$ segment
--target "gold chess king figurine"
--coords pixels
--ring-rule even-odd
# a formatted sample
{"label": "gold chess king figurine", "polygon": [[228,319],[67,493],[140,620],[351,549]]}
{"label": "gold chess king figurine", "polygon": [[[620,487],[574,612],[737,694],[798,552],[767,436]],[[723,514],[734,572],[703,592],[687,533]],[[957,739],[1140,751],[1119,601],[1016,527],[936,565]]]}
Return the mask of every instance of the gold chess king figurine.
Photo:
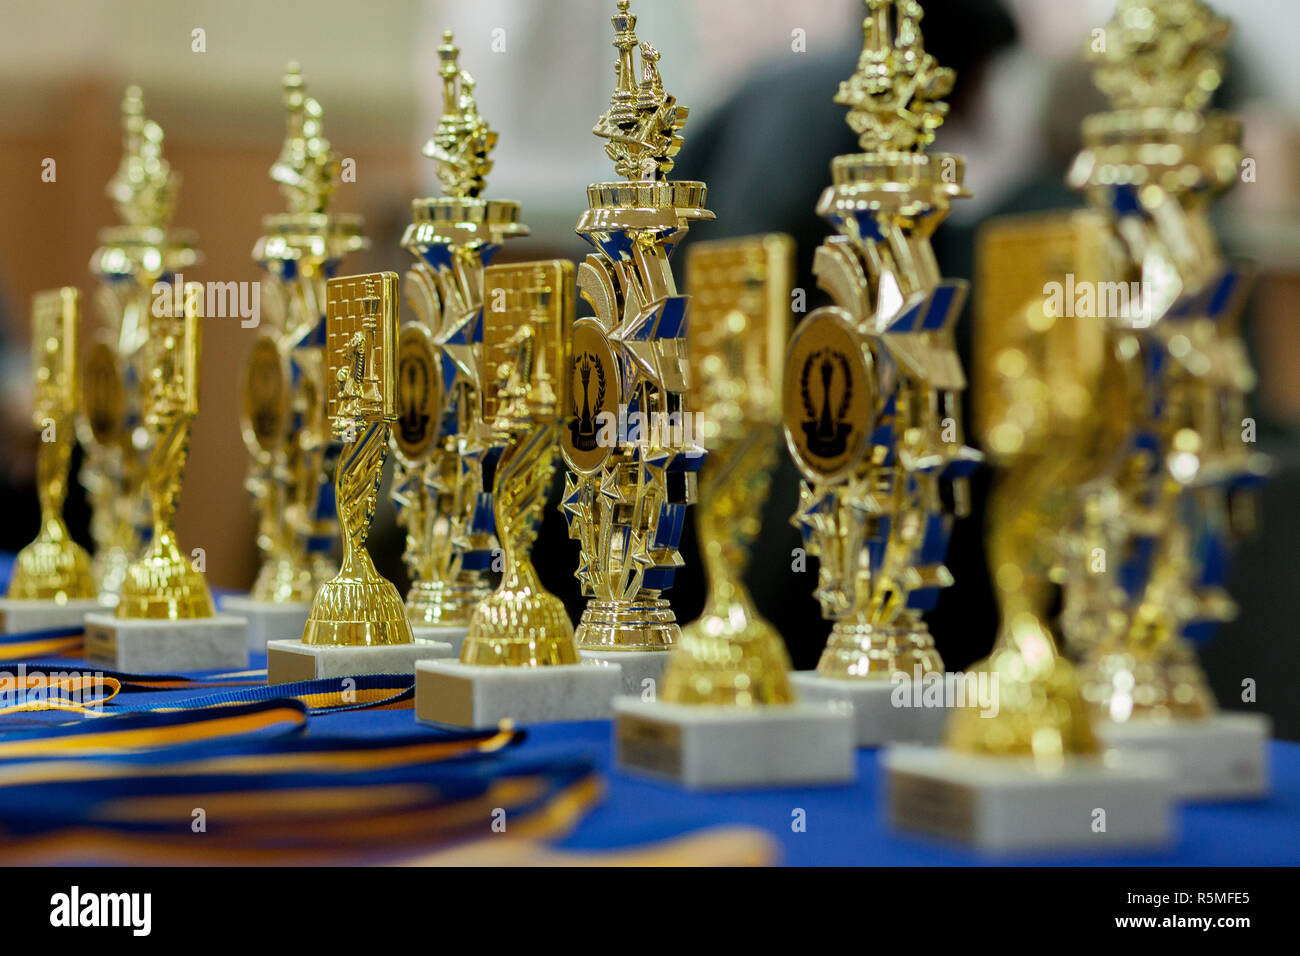
{"label": "gold chess king figurine", "polygon": [[151,371],[144,354],[155,299],[178,297],[169,289],[186,268],[199,262],[192,232],[170,228],[179,182],[163,154],[163,131],[157,123],[146,118],[140,88],[128,87],[122,106],[124,139],[121,165],[106,189],[123,224],[102,230],[90,267],[101,283],[97,300],[104,320],[101,330],[87,344],[82,376],[83,409],[77,423],[78,436],[87,454],[80,474],[92,507],[91,532],[95,547],[92,568],[102,599],[114,604],[125,580],[127,566],[141,552],[149,524],[146,482],[152,433],[141,420],[144,384]]}
{"label": "gold chess king figurine", "polygon": [[443,112],[435,132],[422,151],[435,162],[444,195],[414,200],[403,245],[417,260],[405,276],[406,295],[417,315],[403,324],[398,340],[397,419],[393,432],[394,473],[393,496],[407,534],[404,555],[412,583],[405,603],[414,626],[437,629],[435,636],[466,627],[477,605],[492,592],[490,577],[497,544],[490,487],[484,487],[484,448],[476,439],[490,429],[483,420],[483,271],[507,237],[527,234],[517,202],[482,198],[497,136],[476,110],[473,78],[458,66],[459,51],[449,30],[438,50],[443,88]]}
{"label": "gold chess king figurine", "polygon": [[40,530],[36,539],[17,554],[6,597],[12,600],[51,601],[59,605],[96,598],[96,589],[87,552],[72,539],[63,517],[63,506],[67,495],[74,415],[78,407],[77,345],[80,321],[79,292],[74,288],[62,288],[35,294],[32,305],[32,348],[35,384],[33,422],[41,437],[37,461],[37,490],[40,507]]}
{"label": "gold chess king figurine", "polygon": [[240,602],[240,613],[257,614],[259,604],[304,606],[293,628],[296,637],[317,587],[335,574],[332,553],[338,526],[327,484],[338,450],[324,412],[329,392],[324,337],[325,287],[348,253],[366,247],[359,217],[331,213],[330,202],[340,174],[340,164],[323,134],[321,106],[307,92],[297,64],[290,64],[283,81],[287,129],[282,151],[269,172],[287,201],[287,212],[266,216],[252,255],[268,275],[263,322],[246,360],[241,388],[242,432],[251,457],[247,486],[253,495],[258,519],[257,539],[263,560],[247,602]]}
{"label": "gold chess king figurine", "polygon": [[680,631],[664,593],[682,562],[677,549],[687,506],[696,499],[696,474],[704,454],[691,435],[692,416],[686,401],[688,369],[686,359],[687,296],[678,294],[668,259],[693,220],[709,220],[704,183],[668,180],[688,111],[663,89],[658,66],[660,55],[650,43],[638,43],[628,2],[620,0],[615,16],[616,82],[609,108],[593,129],[624,181],[591,184],[587,190],[589,205],[575,228],[595,249],[578,268],[578,289],[596,314],[575,324],[570,375],[571,423],[561,442],[568,471],[561,507],[582,553],[577,573],[588,601],[577,630],[577,645],[584,654],[618,660],[639,693],[640,678],[656,679]]}
{"label": "gold chess king figurine", "polygon": [[891,734],[875,717],[898,716],[885,697],[880,715],[861,696],[880,698],[897,676],[918,677],[943,673],[942,663],[922,616],[952,579],[943,561],[953,521],[968,511],[968,478],[981,456],[963,442],[960,399],[967,383],[952,337],[968,284],[940,276],[929,238],[963,190],[964,159],[956,155],[926,152],[945,116],[954,74],[924,51],[919,23],[923,12],[915,0],[867,0],[863,48],[855,74],[841,84],[834,101],[848,107],[848,121],[864,152],[840,156],[831,163],[832,181],[816,208],[840,233],[826,240],[814,255],[814,273],[835,304],[814,310],[797,328],[788,348],[784,381],[784,419],[787,444],[804,478],[795,524],[820,567],[815,595],[834,624],[814,676],[797,677],[801,697],[853,696],[862,732],[886,735],[858,742],[875,743]]}

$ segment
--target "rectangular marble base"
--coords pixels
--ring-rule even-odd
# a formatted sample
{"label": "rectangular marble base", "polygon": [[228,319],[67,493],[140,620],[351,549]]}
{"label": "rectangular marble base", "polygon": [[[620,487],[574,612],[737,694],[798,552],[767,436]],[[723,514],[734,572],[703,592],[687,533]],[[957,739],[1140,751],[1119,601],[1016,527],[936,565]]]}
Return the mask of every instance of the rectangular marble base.
{"label": "rectangular marble base", "polygon": [[8,634],[52,630],[83,626],[87,613],[110,612],[111,608],[94,598],[71,600],[60,603],[53,600],[33,600],[0,598],[0,633]]}
{"label": "rectangular marble base", "polygon": [[449,644],[452,648],[452,657],[459,658],[467,633],[467,626],[437,626],[413,625],[413,631],[416,639]]}
{"label": "rectangular marble base", "polygon": [[984,850],[999,852],[1066,848],[1085,849],[1159,845],[1169,841],[1173,832],[1171,780],[1161,767],[1111,754],[1104,757],[1071,757],[1054,773],[1039,768],[1028,758],[982,756],[939,748],[898,745],[886,749],[881,757],[886,779],[886,814],[894,826],[968,843]]}
{"label": "rectangular marble base", "polygon": [[468,665],[457,661],[422,661],[416,668],[416,719],[422,721],[472,728],[494,728],[504,719],[520,724],[606,719],[611,716],[611,701],[620,691],[622,676],[618,665],[599,666],[583,664],[525,667]]}
{"label": "rectangular marble base", "polygon": [[857,747],[873,747],[888,743],[937,744],[941,742],[949,714],[948,707],[926,705],[923,682],[919,702],[910,678],[900,685],[889,679],[846,679],[826,677],[812,671],[790,673],[790,678],[798,701],[824,704],[844,709],[853,716]]}
{"label": "rectangular marble base", "polygon": [[669,657],[673,652],[668,650],[613,651],[597,650],[579,650],[582,661],[596,665],[620,667],[622,676],[622,694],[635,696],[647,700],[656,700]]}
{"label": "rectangular marble base", "polygon": [[804,784],[831,784],[851,781],[856,773],[853,716],[841,708],[805,703],[743,707],[687,705],[643,700],[639,697],[619,697],[614,700],[614,742],[617,764],[623,769],[670,779],[689,789],[706,789]]}
{"label": "rectangular marble base", "polygon": [[417,661],[446,658],[452,655],[452,647],[444,643],[418,640],[411,644],[365,646],[361,645],[332,646],[326,645],[307,645],[299,639],[272,641],[267,644],[267,684],[278,684],[323,678],[383,674],[410,674],[415,672]]}
{"label": "rectangular marble base", "polygon": [[86,614],[85,658],[92,662],[105,664],[116,670],[143,673],[185,672],[247,667],[249,660],[245,619],[227,614],[218,614],[212,617],[174,620],[119,618],[109,613]]}
{"label": "rectangular marble base", "polygon": [[220,604],[222,612],[235,614],[248,620],[248,647],[251,652],[265,652],[268,642],[279,640],[301,640],[311,608],[311,602],[298,602],[282,603],[255,600],[246,595],[231,595],[221,599]]}
{"label": "rectangular marble base", "polygon": [[1270,731],[1269,719],[1261,715],[1225,712],[1204,719],[1171,721],[1136,719],[1121,723],[1098,721],[1094,726],[1095,733],[1104,746],[1137,759],[1156,753],[1164,755],[1169,760],[1175,796],[1191,799],[1251,799],[1265,796],[1269,790],[1267,748]]}

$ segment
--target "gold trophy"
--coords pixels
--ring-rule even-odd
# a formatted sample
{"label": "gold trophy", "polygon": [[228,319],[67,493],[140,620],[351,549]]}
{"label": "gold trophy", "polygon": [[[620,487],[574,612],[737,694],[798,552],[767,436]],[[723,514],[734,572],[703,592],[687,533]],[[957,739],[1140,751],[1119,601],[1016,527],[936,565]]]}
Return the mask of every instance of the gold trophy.
{"label": "gold trophy", "polygon": [[0,599],[0,632],[31,631],[81,625],[86,612],[100,608],[87,552],[72,539],[62,515],[68,486],[73,424],[79,401],[77,368],[80,294],[76,288],[65,287],[35,294],[32,305],[32,352],[35,385],[33,423],[41,437],[37,460],[37,490],[40,507],[40,530],[35,540],[18,552],[5,599]]}
{"label": "gold trophy", "polygon": [[192,232],[170,227],[179,181],[163,154],[163,130],[145,116],[141,91],[134,86],[127,88],[122,106],[124,137],[122,163],[106,189],[123,224],[102,230],[90,267],[101,283],[97,299],[104,323],[87,345],[82,374],[83,410],[77,421],[78,437],[86,453],[81,475],[92,509],[91,532],[95,547],[92,568],[102,601],[116,604],[130,562],[140,554],[148,533],[147,474],[151,433],[142,421],[142,386],[151,370],[143,356],[155,301],[177,312],[184,269],[199,262]]}
{"label": "gold trophy", "polygon": [[[1235,183],[1242,160],[1240,124],[1234,117],[1205,109],[1222,78],[1229,25],[1198,0],[1121,0],[1100,47],[1091,47],[1095,83],[1112,100],[1112,111],[1088,117],[1083,124],[1084,147],[1070,175],[1071,184],[1084,192],[1120,261],[1115,271],[1120,287],[1136,290],[1132,308],[1094,319],[1143,383],[1142,400],[1123,409],[1124,446],[1113,485],[1089,497],[1087,504],[1097,514],[1114,501],[1108,535],[1091,543],[1067,577],[1066,601],[1077,608],[1092,595],[1096,610],[1092,617],[1066,616],[1067,636],[1084,655],[1083,693],[1098,720],[1097,731],[1104,744],[1135,753],[1157,750],[1171,755],[1179,795],[1206,798],[1255,798],[1267,792],[1267,718],[1251,714],[1219,712],[1188,637],[1203,638],[1237,611],[1224,586],[1232,541],[1255,522],[1252,491],[1270,470],[1267,457],[1250,449],[1254,430],[1245,405],[1256,378],[1238,330],[1250,269],[1224,260],[1209,221],[1210,201]],[[1108,571],[1114,579],[1101,595],[1090,579]],[[1119,570],[1096,567],[1097,547]]]}
{"label": "gold trophy", "polygon": [[501,584],[474,610],[458,661],[428,660],[416,665],[416,716],[419,720],[459,726],[491,727],[503,720],[533,722],[605,718],[621,680],[620,668],[580,664],[571,623],[560,600],[543,589],[529,558],[555,466],[556,445],[570,406],[566,378],[574,304],[572,263],[558,260],[486,267],[484,274],[481,383],[482,423],[473,440],[492,464],[495,523],[504,561]]}
{"label": "gold trophy", "polygon": [[333,278],[326,283],[327,415],[335,438],[344,443],[333,478],[344,552],[338,573],[318,588],[300,641],[268,641],[268,684],[333,676],[412,672],[417,659],[451,655],[449,644],[416,640],[396,587],[377,572],[366,546],[389,446],[389,429],[397,414],[396,394],[398,319],[397,274],[388,272]]}
{"label": "gold trophy", "polygon": [[943,562],[953,521],[968,512],[968,477],[981,455],[963,443],[960,399],[967,383],[952,337],[968,283],[941,278],[929,239],[955,199],[968,195],[963,186],[964,160],[956,155],[926,152],[944,118],[955,75],[924,51],[919,22],[923,13],[915,0],[868,0],[858,70],[841,85],[834,101],[848,107],[848,125],[858,134],[863,153],[838,156],[832,163],[832,181],[816,208],[838,231],[815,252],[814,273],[835,304],[814,310],[798,326],[787,350],[783,400],[786,442],[804,478],[794,522],[819,566],[815,595],[834,625],[815,672],[794,677],[800,699],[852,702],[861,746],[899,739],[937,739],[943,718],[939,709],[910,706],[913,684],[942,678],[943,665],[922,616],[952,579]]}
{"label": "gold trophy", "polygon": [[423,153],[435,161],[444,196],[416,199],[402,244],[417,260],[405,276],[406,295],[417,316],[403,323],[398,337],[397,418],[393,432],[394,473],[393,496],[407,534],[404,556],[412,581],[406,600],[407,613],[419,636],[460,645],[476,606],[492,592],[490,577],[497,544],[490,489],[483,482],[484,449],[475,438],[484,432],[481,372],[483,365],[482,302],[483,270],[506,238],[527,234],[516,202],[482,198],[497,136],[476,110],[473,78],[458,66],[459,51],[449,30],[438,50],[443,88],[443,114]]}
{"label": "gold trophy", "polygon": [[620,663],[629,692],[642,693],[660,680],[669,651],[681,635],[671,608],[663,595],[682,560],[677,548],[687,506],[696,499],[696,474],[704,454],[691,435],[692,415],[687,405],[686,327],[688,298],[677,293],[668,257],[694,220],[709,220],[704,183],[668,180],[688,111],[664,90],[658,67],[659,53],[648,43],[640,43],[640,70],[636,63],[636,18],[622,0],[615,15],[616,81],[609,108],[593,129],[624,181],[591,184],[587,190],[589,204],[575,230],[597,250],[578,267],[578,290],[596,314],[575,324],[570,377],[572,423],[562,438],[562,453],[568,467],[562,509],[582,554],[577,573],[588,601],[575,635],[583,658]]}
{"label": "gold trophy", "polygon": [[788,236],[772,235],[701,243],[690,248],[686,269],[693,310],[688,338],[694,404],[706,410],[698,435],[710,455],[699,472],[699,500],[695,516],[709,587],[704,613],[683,629],[679,645],[670,657],[657,701],[624,696],[615,702],[618,761],[623,767],[669,777],[691,788],[851,780],[854,768],[853,724],[848,714],[823,706],[795,703],[788,677],[790,664],[781,636],[759,615],[742,580],[781,443],[781,380],[785,345],[789,335],[794,242]]}
{"label": "gold trophy", "polygon": [[287,128],[283,146],[270,174],[280,186],[289,210],[263,218],[263,232],[252,253],[267,274],[264,320],[246,359],[241,390],[241,428],[251,458],[247,486],[253,497],[258,520],[257,540],[264,559],[249,595],[226,598],[222,606],[250,620],[250,647],[261,651],[269,640],[299,638],[317,588],[336,571],[331,555],[338,531],[332,498],[324,492],[338,453],[325,414],[327,394],[325,346],[323,341],[325,286],[348,253],[366,247],[359,217],[334,214],[329,209],[341,167],[322,131],[322,108],[307,93],[297,64],[290,64],[283,81]]}

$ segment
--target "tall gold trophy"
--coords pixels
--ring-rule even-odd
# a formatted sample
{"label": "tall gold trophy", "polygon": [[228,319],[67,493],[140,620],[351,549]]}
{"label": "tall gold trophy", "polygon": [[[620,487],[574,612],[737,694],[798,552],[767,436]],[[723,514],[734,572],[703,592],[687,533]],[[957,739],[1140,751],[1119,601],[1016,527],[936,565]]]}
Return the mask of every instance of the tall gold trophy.
{"label": "tall gold trophy", "polygon": [[[1118,255],[1120,288],[1136,289],[1136,307],[1094,319],[1125,354],[1144,399],[1123,409],[1124,446],[1115,484],[1118,501],[1107,537],[1092,543],[1067,579],[1067,601],[1078,607],[1095,589],[1089,579],[1105,575],[1095,556],[1097,546],[1119,569],[1090,620],[1066,616],[1067,635],[1084,655],[1083,690],[1103,743],[1129,753],[1164,752],[1174,761],[1179,795],[1212,799],[1260,797],[1266,792],[1268,721],[1263,715],[1219,712],[1188,637],[1202,639],[1237,610],[1224,585],[1233,538],[1254,525],[1253,491],[1270,469],[1267,457],[1251,449],[1255,433],[1245,405],[1256,378],[1238,330],[1250,269],[1224,259],[1209,221],[1210,202],[1236,181],[1242,161],[1240,122],[1205,106],[1222,79],[1229,25],[1198,0],[1122,0],[1105,31],[1105,48],[1090,47],[1096,85],[1111,99],[1113,110],[1088,117],[1083,124],[1084,147],[1071,173],[1071,184],[1083,191]],[[1087,500],[1095,513],[1107,502],[1100,492]]]}
{"label": "tall gold trophy", "polygon": [[497,547],[490,488],[484,486],[484,447],[476,441],[485,429],[482,400],[484,356],[482,307],[483,270],[507,237],[527,235],[515,201],[482,198],[497,136],[476,110],[473,78],[458,66],[459,51],[449,30],[438,50],[443,91],[443,114],[423,153],[435,161],[444,195],[414,200],[403,245],[417,260],[405,276],[406,295],[416,314],[403,323],[398,338],[397,419],[393,429],[394,476],[393,495],[407,533],[404,556],[412,581],[406,600],[407,611],[418,636],[451,643],[458,651],[476,606],[492,592],[491,571]]}
{"label": "tall gold trophy", "polygon": [[79,406],[77,357],[80,320],[80,295],[77,289],[65,287],[35,294],[32,304],[32,349],[34,380],[33,424],[39,434],[36,481],[40,510],[40,530],[35,540],[22,549],[16,557],[6,596],[0,600],[0,632],[34,631],[81,625],[87,612],[99,608],[88,553],[72,539],[63,517],[63,507],[67,492],[75,415]]}
{"label": "tall gold trophy", "polygon": [[854,767],[853,723],[847,713],[821,705],[795,704],[788,676],[790,665],[781,636],[758,613],[742,580],[781,442],[781,375],[789,329],[794,245],[789,236],[771,235],[696,244],[690,249],[686,271],[693,309],[688,337],[693,403],[704,410],[698,436],[710,454],[699,473],[699,500],[695,515],[709,593],[701,617],[687,625],[668,663],[657,700],[624,697],[615,701],[617,758],[622,767],[671,778],[691,788],[851,780]]}
{"label": "tall gold trophy", "polygon": [[562,508],[581,553],[577,574],[588,601],[577,630],[577,644],[584,658],[621,664],[628,692],[641,693],[656,685],[680,632],[664,593],[682,562],[677,548],[687,506],[696,499],[696,473],[704,455],[692,433],[693,418],[687,403],[686,325],[688,297],[678,294],[668,259],[693,220],[709,220],[704,183],[668,180],[688,111],[664,90],[658,67],[659,53],[648,43],[640,43],[640,70],[636,62],[636,18],[622,0],[615,15],[616,81],[609,108],[593,129],[624,181],[591,184],[587,190],[589,204],[575,230],[595,248],[578,269],[578,289],[596,314],[574,325],[571,424],[561,440],[567,471]]}
{"label": "tall gold trophy", "polygon": [[317,587],[336,573],[332,553],[337,537],[337,521],[327,483],[338,452],[325,415],[328,388],[323,334],[326,283],[349,253],[366,247],[360,218],[329,211],[341,166],[323,133],[321,106],[308,95],[297,64],[290,64],[283,81],[287,128],[283,147],[270,172],[285,198],[288,211],[266,216],[252,256],[267,273],[263,317],[245,362],[241,393],[241,429],[251,457],[247,485],[254,499],[262,563],[249,596],[226,597],[222,606],[249,619],[250,649],[263,650],[268,641],[300,637]]}
{"label": "tall gold trophy", "polygon": [[92,568],[101,599],[115,605],[130,562],[138,556],[148,535],[147,468],[152,433],[141,420],[144,384],[151,371],[144,354],[154,302],[169,299],[171,311],[177,311],[183,270],[199,262],[193,232],[170,227],[180,181],[163,154],[163,130],[145,116],[141,90],[133,86],[126,91],[123,103],[123,155],[119,168],[106,189],[123,224],[103,229],[90,268],[101,282],[97,299],[103,319],[98,332],[87,341],[82,376],[83,408],[77,422],[77,433],[86,453],[81,475],[92,509],[91,532],[95,547]]}
{"label": "tall gold trophy", "polygon": [[816,208],[838,231],[815,252],[814,273],[835,304],[814,310],[797,328],[787,351],[784,381],[784,419],[787,444],[804,478],[794,522],[819,566],[815,595],[834,625],[815,672],[793,677],[801,699],[852,703],[860,746],[895,740],[937,739],[943,725],[941,709],[911,705],[923,681],[942,680],[943,665],[922,616],[952,579],[943,562],[953,521],[968,510],[968,477],[981,457],[963,442],[960,401],[966,382],[952,333],[968,284],[940,276],[929,239],[955,199],[966,195],[963,158],[927,150],[944,118],[955,75],[924,51],[919,22],[923,13],[915,0],[868,0],[858,69],[836,93],[864,152],[834,158],[831,181]]}
{"label": "tall gold trophy", "polygon": [[493,463],[493,507],[504,563],[501,584],[475,608],[458,661],[426,660],[416,665],[416,716],[418,720],[459,726],[492,727],[505,720],[527,723],[607,717],[622,678],[618,668],[579,664],[572,625],[560,600],[543,589],[529,557],[554,471],[558,438],[566,423],[569,400],[565,375],[574,317],[573,264],[559,260],[494,266],[484,269],[483,352],[481,375],[482,424],[473,441]]}
{"label": "tall gold trophy", "polygon": [[396,587],[377,572],[366,546],[389,446],[389,430],[397,414],[398,276],[387,272],[332,278],[326,284],[327,415],[334,438],[344,444],[333,479],[343,546],[340,570],[317,589],[301,640],[272,640],[267,644],[269,684],[326,677],[379,673],[412,673],[417,659],[451,655],[450,644],[416,640]]}

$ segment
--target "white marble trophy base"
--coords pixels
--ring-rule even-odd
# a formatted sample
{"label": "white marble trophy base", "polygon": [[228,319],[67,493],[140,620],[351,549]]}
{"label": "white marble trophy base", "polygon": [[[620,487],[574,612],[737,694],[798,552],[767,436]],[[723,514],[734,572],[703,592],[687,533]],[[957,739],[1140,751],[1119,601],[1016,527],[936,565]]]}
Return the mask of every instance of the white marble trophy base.
{"label": "white marble trophy base", "polygon": [[452,655],[451,645],[444,643],[418,640],[413,643],[392,645],[309,645],[297,640],[270,641],[267,646],[267,684],[279,684],[324,678],[384,674],[410,674],[415,672],[417,662],[429,659],[446,658]]}
{"label": "white marble trophy base", "polygon": [[441,626],[413,625],[413,632],[416,639],[449,644],[453,651],[452,656],[458,659],[468,630],[467,626]]}
{"label": "white marble trophy base", "polygon": [[1094,724],[1094,731],[1102,745],[1139,760],[1154,753],[1164,754],[1169,762],[1175,797],[1194,799],[1251,799],[1265,796],[1269,790],[1268,777],[1267,742],[1270,735],[1270,722],[1265,716],[1227,712],[1200,719],[1178,720],[1137,719],[1124,722],[1099,721]]}
{"label": "white marble trophy base", "polygon": [[619,697],[614,700],[614,740],[617,764],[623,769],[669,779],[689,789],[706,789],[803,784],[831,784],[851,781],[856,773],[853,716],[842,708],[806,703],[741,707],[679,704],[643,700],[638,697]]}
{"label": "white marble trophy base", "polygon": [[813,671],[791,672],[790,677],[798,701],[830,705],[852,713],[857,747],[873,747],[888,743],[937,744],[941,742],[949,715],[948,707],[929,705],[925,702],[923,682],[920,696],[915,691],[909,678],[900,685],[889,679],[849,679],[825,677]]}
{"label": "white marble trophy base", "polygon": [[248,620],[248,647],[251,652],[264,652],[269,642],[277,640],[296,640],[301,638],[311,609],[311,602],[272,602],[255,600],[245,595],[232,595],[221,599],[220,605],[223,612],[232,613]]}
{"label": "white marble trophy base", "polygon": [[1164,766],[1111,754],[1100,757],[1069,757],[1057,772],[1043,770],[1027,757],[996,757],[963,753],[941,748],[898,745],[886,749],[881,757],[886,777],[886,814],[893,826],[969,843],[982,850],[1001,852],[1068,848],[1086,849],[1160,845],[1172,838],[1171,780]]}
{"label": "white marble trophy base", "polygon": [[110,607],[95,598],[67,600],[61,603],[51,599],[20,599],[0,598],[0,633],[8,634],[80,627],[84,625],[86,614],[111,611]]}
{"label": "white marble trophy base", "polygon": [[247,621],[241,617],[225,614],[208,617],[178,620],[119,618],[109,613],[86,614],[85,656],[88,661],[107,664],[118,671],[156,673],[215,670],[225,668],[244,668],[248,666]]}
{"label": "white marble trophy base", "polygon": [[615,666],[620,667],[623,681],[620,693],[655,700],[672,650],[643,650],[631,651],[579,650],[582,661],[603,666]]}
{"label": "white marble trophy base", "polygon": [[423,661],[416,667],[416,720],[470,728],[494,728],[505,719],[521,724],[608,719],[611,715],[611,700],[620,693],[622,675],[618,665],[598,666],[585,663],[543,666],[487,666],[441,661]]}

